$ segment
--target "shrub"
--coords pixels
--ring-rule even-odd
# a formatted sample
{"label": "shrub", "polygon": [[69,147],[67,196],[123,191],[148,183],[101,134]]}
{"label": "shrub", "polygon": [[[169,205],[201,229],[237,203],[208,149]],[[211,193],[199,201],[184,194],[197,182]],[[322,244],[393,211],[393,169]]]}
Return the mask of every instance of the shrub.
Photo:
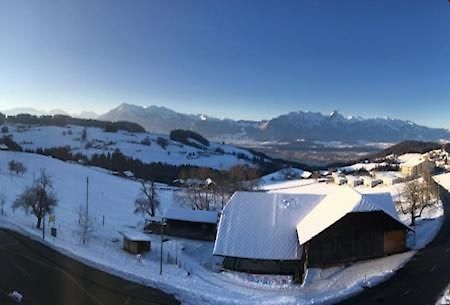
{"label": "shrub", "polygon": [[161,146],[163,149],[167,149],[166,148],[168,145],[168,140],[166,138],[158,137],[156,140],[157,144]]}

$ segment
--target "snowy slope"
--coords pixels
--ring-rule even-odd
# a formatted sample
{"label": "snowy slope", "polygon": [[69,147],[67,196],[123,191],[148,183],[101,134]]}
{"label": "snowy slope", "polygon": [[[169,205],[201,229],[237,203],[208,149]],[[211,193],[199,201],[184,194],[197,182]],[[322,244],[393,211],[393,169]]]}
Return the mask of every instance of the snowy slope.
{"label": "snowy slope", "polygon": [[[39,148],[48,148],[62,146],[70,146],[73,153],[80,153],[90,156],[95,153],[103,153],[112,152],[117,148],[125,155],[137,158],[147,163],[156,162],[161,162],[173,165],[181,165],[186,164],[209,167],[219,169],[226,169],[234,165],[241,164],[251,164],[251,162],[240,157],[244,156],[250,160],[253,158],[253,154],[246,150],[233,146],[211,142],[207,150],[202,150],[176,142],[170,140],[167,136],[147,133],[131,133],[123,131],[119,131],[115,133],[108,133],[99,128],[87,128],[87,137],[86,141],[81,141],[81,133],[84,127],[78,126],[59,127],[51,126],[36,126],[28,128],[24,128],[18,125],[8,125],[9,131],[7,134],[11,134],[14,140],[25,149],[35,150]],[[156,142],[158,137],[164,138],[169,142],[168,146],[164,149]],[[150,145],[145,145],[140,143],[147,138],[150,142]]]}
{"label": "snowy slope", "polygon": [[[7,195],[7,216],[0,216],[0,226],[17,230],[39,240],[42,233],[34,228],[35,219],[19,210],[11,211],[10,204],[25,185],[30,185],[33,179],[43,167],[53,178],[55,191],[59,199],[59,204],[55,212],[58,235],[56,239],[50,238],[47,230],[47,244],[66,254],[84,261],[90,265],[140,283],[159,288],[180,298],[184,304],[194,305],[203,304],[242,304],[246,305],[257,304],[314,304],[333,301],[362,290],[364,286],[370,286],[390,275],[412,256],[412,252],[395,255],[380,259],[356,263],[348,267],[341,267],[319,270],[309,270],[307,283],[303,286],[293,284],[290,277],[251,275],[234,272],[218,272],[217,259],[212,257],[213,242],[195,241],[177,238],[172,238],[164,244],[164,267],[163,275],[159,276],[159,236],[149,234],[152,244],[152,250],[144,255],[142,261],[138,261],[135,256],[121,250],[120,232],[137,230],[143,218],[132,213],[134,200],[139,188],[139,183],[107,174],[104,170],[63,162],[55,159],[33,154],[0,151],[0,184]],[[78,229],[76,208],[85,201],[85,179],[88,175],[89,181],[90,215],[96,218],[96,229],[89,245],[82,245],[77,234]],[[177,205],[175,193],[177,189],[158,184],[162,210],[172,205]],[[24,176],[10,175],[6,168],[9,160],[22,161],[29,169]],[[300,187],[311,192],[325,185],[316,183]],[[103,226],[103,215],[106,221]]]}
{"label": "snowy slope", "polygon": [[289,180],[300,179],[305,179],[310,177],[311,176],[311,172],[305,171],[301,169],[290,167],[292,168],[288,168],[282,169],[266,175],[260,178],[260,185],[272,184],[275,182],[285,181]]}

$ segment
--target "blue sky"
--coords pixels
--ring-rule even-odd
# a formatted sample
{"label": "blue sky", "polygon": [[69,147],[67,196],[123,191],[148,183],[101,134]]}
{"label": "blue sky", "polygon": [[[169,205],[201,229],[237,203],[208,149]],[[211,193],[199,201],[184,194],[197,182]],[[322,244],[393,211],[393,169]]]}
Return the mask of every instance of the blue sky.
{"label": "blue sky", "polygon": [[220,117],[255,119],[268,118],[291,111],[302,110],[329,112],[336,109],[347,115],[360,115],[364,117],[385,116],[408,119],[431,126],[450,127],[450,7],[447,1],[390,0],[318,1],[263,1],[237,0],[221,1],[207,0],[131,1],[1,0],[0,8],[0,109],[27,106],[43,109],[61,108],[73,112],[84,110],[103,112],[123,102],[141,105],[161,105],[183,112],[208,114]]}

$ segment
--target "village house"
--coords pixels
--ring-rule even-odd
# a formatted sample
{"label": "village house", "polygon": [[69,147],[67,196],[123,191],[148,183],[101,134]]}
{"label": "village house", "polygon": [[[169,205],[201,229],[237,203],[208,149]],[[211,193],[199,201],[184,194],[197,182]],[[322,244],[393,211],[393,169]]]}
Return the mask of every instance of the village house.
{"label": "village house", "polygon": [[363,178],[355,176],[352,176],[350,175],[346,177],[347,179],[347,184],[352,187],[356,187],[357,186],[365,184]]}
{"label": "village house", "polygon": [[301,279],[305,267],[327,266],[382,256],[404,251],[406,247],[406,233],[410,228],[399,221],[390,193],[362,194],[347,186],[343,186],[329,195],[236,192],[225,207],[219,222],[217,236],[214,248],[214,255],[224,257],[222,268],[255,273],[292,274],[297,279]]}
{"label": "village house", "polygon": [[404,176],[403,178],[400,173],[388,171],[389,172],[378,172],[375,174],[376,178],[381,180],[383,184],[383,185],[390,186],[400,183],[404,180]]}
{"label": "village house", "polygon": [[400,172],[404,175],[408,177],[415,177],[420,175],[426,171],[432,171],[435,165],[434,162],[430,161],[427,157],[420,154],[406,154],[399,157],[400,162],[401,160],[400,168]]}
{"label": "village house", "polygon": [[341,173],[335,172],[331,174],[333,175],[332,176],[335,184],[342,185],[347,183],[347,179],[345,175]]}
{"label": "village house", "polygon": [[380,179],[375,178],[370,176],[366,176],[364,177],[363,178],[363,182],[364,186],[372,188],[378,185],[383,183],[384,182]]}

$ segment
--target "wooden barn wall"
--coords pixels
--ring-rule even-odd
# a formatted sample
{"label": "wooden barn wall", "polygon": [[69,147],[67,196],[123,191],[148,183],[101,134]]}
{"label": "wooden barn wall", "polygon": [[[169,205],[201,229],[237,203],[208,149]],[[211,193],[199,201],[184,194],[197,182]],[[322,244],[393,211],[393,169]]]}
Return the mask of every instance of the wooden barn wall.
{"label": "wooden barn wall", "polygon": [[211,224],[191,222],[172,220],[167,220],[167,226],[164,230],[164,234],[193,239],[203,240],[214,241],[216,236],[217,224]]}
{"label": "wooden barn wall", "polygon": [[[381,212],[365,212],[363,213],[352,213],[347,215],[330,227],[312,239],[307,247],[308,255],[308,266],[324,266],[383,256],[386,254],[403,251],[405,248],[405,228],[388,216]],[[398,231],[390,235],[386,246],[385,244],[385,232]],[[391,252],[385,252],[387,250]]]}
{"label": "wooden barn wall", "polygon": [[251,259],[231,257],[224,257],[223,267],[226,269],[259,274],[270,274],[293,275],[297,274],[300,278],[303,274],[303,264],[301,260],[267,260]]}

